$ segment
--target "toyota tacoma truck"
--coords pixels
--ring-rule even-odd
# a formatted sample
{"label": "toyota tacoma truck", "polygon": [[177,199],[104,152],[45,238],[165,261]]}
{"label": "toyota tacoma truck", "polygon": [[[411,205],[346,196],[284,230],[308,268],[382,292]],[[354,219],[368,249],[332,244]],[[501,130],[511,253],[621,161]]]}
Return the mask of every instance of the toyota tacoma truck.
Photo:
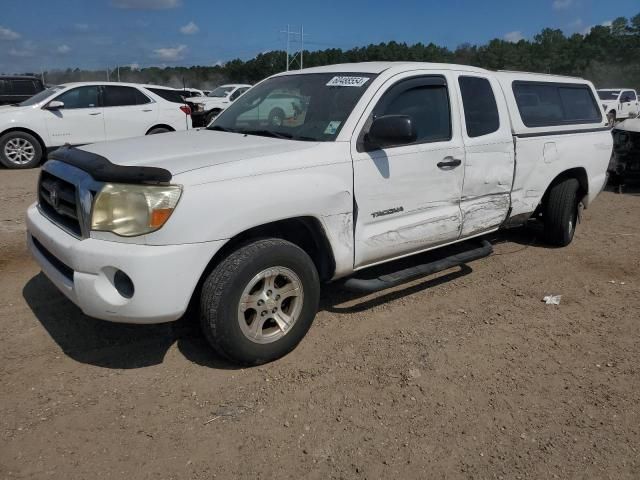
{"label": "toyota tacoma truck", "polygon": [[[491,254],[485,235],[498,229],[522,225],[534,216],[543,222],[546,239],[552,246],[566,246],[572,241],[581,209],[589,207],[604,186],[613,141],[593,84],[583,79],[514,72],[493,72],[468,66],[422,63],[361,63],[321,67],[273,75],[244,94],[204,129],[58,149],[42,167],[37,202],[28,209],[28,246],[48,278],[87,315],[114,322],[157,323],[180,319],[190,305],[196,307],[204,335],[217,352],[237,363],[254,364],[268,362],[291,352],[309,330],[318,308],[322,282],[341,281],[345,287],[367,294]],[[275,94],[296,98],[303,110],[291,121],[276,126],[263,116],[245,116]],[[426,263],[415,261],[393,272],[373,276],[371,267],[444,246],[458,250]]]}

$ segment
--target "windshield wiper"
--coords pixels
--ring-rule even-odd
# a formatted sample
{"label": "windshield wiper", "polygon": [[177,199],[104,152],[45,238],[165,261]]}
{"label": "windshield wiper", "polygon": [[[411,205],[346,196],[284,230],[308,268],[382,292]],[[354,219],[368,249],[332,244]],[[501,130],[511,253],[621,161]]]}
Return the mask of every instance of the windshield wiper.
{"label": "windshield wiper", "polygon": [[264,136],[283,139],[292,139],[293,135],[287,133],[268,130],[248,130],[244,131],[237,132],[247,135],[251,135]]}
{"label": "windshield wiper", "polygon": [[218,131],[234,133],[239,133],[235,130],[223,127],[216,125],[210,127],[206,127],[207,130],[214,130]]}

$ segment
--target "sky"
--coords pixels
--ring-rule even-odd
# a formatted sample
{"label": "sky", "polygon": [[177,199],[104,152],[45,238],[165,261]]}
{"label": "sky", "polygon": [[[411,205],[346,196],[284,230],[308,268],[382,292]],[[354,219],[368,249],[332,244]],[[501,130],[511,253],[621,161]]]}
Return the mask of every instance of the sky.
{"label": "sky", "polygon": [[[632,17],[640,12],[640,2],[636,0],[619,0],[610,3],[599,0],[450,0],[443,1],[419,0],[341,0],[303,1],[265,0],[0,0],[0,72],[10,73],[72,68],[102,69],[128,65],[135,67],[187,65],[212,65],[236,58],[249,59],[262,52],[285,49],[287,23],[296,32],[304,25],[305,49],[347,48],[388,41],[433,43],[453,48],[464,43],[482,44],[496,37],[511,41],[531,38],[545,27],[560,28],[567,34],[588,32],[592,26],[607,23],[619,16]],[[299,36],[291,35],[293,49],[298,44]]]}

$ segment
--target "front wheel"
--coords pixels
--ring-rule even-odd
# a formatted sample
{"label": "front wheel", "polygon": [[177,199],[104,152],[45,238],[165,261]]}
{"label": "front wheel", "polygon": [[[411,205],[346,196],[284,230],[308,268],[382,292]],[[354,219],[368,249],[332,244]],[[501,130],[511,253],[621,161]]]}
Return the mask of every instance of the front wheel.
{"label": "front wheel", "polygon": [[578,179],[572,178],[559,182],[551,187],[545,206],[543,214],[544,227],[544,231],[546,239],[549,244],[562,247],[570,244],[574,236],[578,217],[578,203],[577,194],[579,187]]}
{"label": "front wheel", "polygon": [[202,329],[208,341],[218,353],[239,364],[262,364],[284,356],[295,348],[309,330],[317,311],[319,298],[319,280],[317,271],[313,262],[306,252],[290,242],[278,239],[264,239],[245,245],[229,255],[216,266],[206,279],[202,287],[200,316]]}

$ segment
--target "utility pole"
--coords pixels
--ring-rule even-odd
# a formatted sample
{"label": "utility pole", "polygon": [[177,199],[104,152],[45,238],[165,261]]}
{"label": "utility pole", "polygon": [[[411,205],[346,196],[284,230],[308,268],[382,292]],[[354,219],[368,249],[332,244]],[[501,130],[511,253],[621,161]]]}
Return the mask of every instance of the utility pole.
{"label": "utility pole", "polygon": [[[304,26],[302,25],[299,31],[292,31],[289,24],[287,25],[287,29],[279,32],[285,34],[286,34],[286,71],[289,71],[292,66],[297,62],[301,70],[303,67],[304,43],[305,32],[304,34]],[[292,35],[293,37],[293,41],[300,44],[300,50],[296,50],[293,54],[291,51],[291,47]]]}
{"label": "utility pole", "polygon": [[117,81],[120,82],[120,72],[119,65],[117,65]]}
{"label": "utility pole", "polygon": [[110,80],[110,76],[109,67],[106,68],[106,72],[107,82],[111,81]]}

